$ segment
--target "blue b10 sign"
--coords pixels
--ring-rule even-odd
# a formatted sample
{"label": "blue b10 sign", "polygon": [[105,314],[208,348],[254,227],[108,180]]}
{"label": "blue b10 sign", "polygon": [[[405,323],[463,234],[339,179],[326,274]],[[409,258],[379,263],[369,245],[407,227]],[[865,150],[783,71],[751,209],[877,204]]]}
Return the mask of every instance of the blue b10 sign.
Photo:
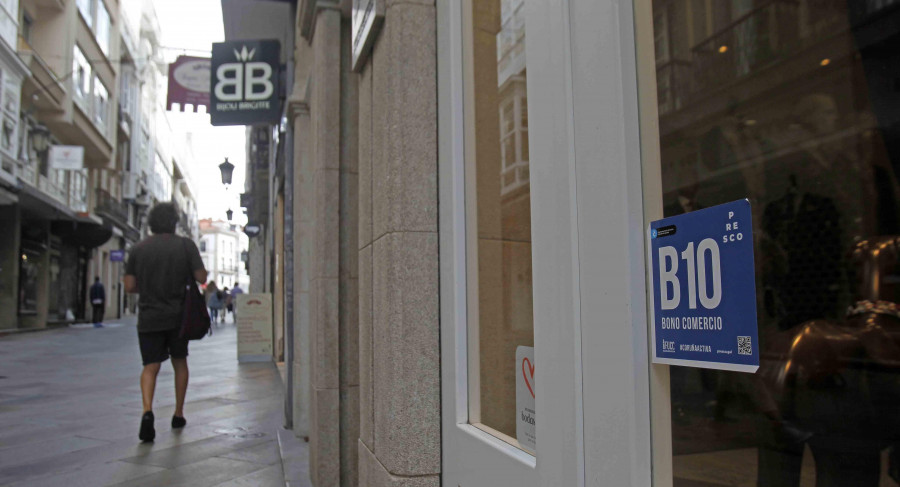
{"label": "blue b10 sign", "polygon": [[754,260],[751,209],[748,199],[729,203],[652,222],[649,227],[650,246],[649,257],[653,287],[653,313],[652,318],[653,362],[658,363],[747,372],[755,372],[759,366]]}

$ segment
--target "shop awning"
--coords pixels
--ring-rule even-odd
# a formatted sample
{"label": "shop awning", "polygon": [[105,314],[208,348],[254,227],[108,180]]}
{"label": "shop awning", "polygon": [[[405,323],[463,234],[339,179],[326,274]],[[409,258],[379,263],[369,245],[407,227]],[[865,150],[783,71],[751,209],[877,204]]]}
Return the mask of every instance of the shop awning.
{"label": "shop awning", "polygon": [[51,227],[53,234],[59,237],[65,242],[71,245],[90,249],[95,248],[105,243],[112,237],[113,233],[112,226],[107,223],[98,223],[89,218],[80,217],[76,220],[59,220],[52,222]]}
{"label": "shop awning", "polygon": [[27,183],[22,183],[18,193],[19,202],[22,209],[29,217],[50,220],[52,232],[70,245],[91,249],[100,246],[109,240],[113,233],[110,225],[94,217],[79,215],[57,200]]}
{"label": "shop awning", "polygon": [[75,219],[76,215],[69,207],[28,183],[20,182],[19,193],[18,191],[19,202],[23,211],[28,215],[36,218],[49,220],[66,219]]}

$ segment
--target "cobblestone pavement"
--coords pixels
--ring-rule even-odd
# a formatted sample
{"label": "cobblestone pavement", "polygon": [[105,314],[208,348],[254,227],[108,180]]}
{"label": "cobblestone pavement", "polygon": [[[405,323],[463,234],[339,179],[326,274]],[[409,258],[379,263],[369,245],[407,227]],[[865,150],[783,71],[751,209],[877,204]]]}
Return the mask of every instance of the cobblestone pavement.
{"label": "cobblestone pavement", "polygon": [[170,429],[169,423],[174,407],[173,369],[165,362],[158,380],[154,409],[157,433],[155,443],[141,444],[137,437],[142,407],[138,378],[141,368],[134,319],[99,327],[68,328],[0,337],[0,485],[55,486],[75,487],[80,486],[285,486],[277,438],[283,409],[281,377],[273,364],[238,364],[236,358],[236,332],[233,324],[218,325],[212,336],[191,344],[189,363],[191,375],[185,410],[188,425],[181,431]]}

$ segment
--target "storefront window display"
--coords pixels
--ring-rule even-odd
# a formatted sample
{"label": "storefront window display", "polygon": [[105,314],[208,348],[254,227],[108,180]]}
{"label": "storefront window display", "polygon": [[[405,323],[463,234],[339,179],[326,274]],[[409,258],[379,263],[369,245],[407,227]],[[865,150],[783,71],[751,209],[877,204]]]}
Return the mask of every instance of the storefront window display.
{"label": "storefront window display", "polygon": [[531,261],[531,225],[525,68],[523,0],[472,0],[467,4],[470,37],[467,41],[467,135],[467,185],[466,194],[467,206],[469,314],[469,422],[516,446],[516,348],[534,346]]}
{"label": "storefront window display", "polygon": [[21,252],[20,259],[19,291],[18,304],[18,310],[19,314],[37,314],[38,292],[41,252],[27,248],[23,248]]}
{"label": "storefront window display", "polygon": [[677,0],[653,2],[653,10],[664,213],[671,216],[747,197],[752,204],[761,367],[755,375],[671,366],[673,485],[844,485],[863,486],[896,485],[900,478],[900,284],[900,124],[897,80],[900,75],[900,4],[891,1]]}

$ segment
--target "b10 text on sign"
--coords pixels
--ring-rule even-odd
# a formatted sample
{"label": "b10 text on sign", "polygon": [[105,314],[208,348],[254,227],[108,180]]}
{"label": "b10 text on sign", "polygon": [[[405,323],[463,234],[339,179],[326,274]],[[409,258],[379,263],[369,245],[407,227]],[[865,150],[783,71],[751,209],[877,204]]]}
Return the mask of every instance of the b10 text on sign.
{"label": "b10 text on sign", "polygon": [[653,284],[652,338],[654,363],[689,366],[748,372],[755,372],[759,365],[752,221],[749,200],[741,200],[652,222],[649,227],[650,247],[648,256]]}

